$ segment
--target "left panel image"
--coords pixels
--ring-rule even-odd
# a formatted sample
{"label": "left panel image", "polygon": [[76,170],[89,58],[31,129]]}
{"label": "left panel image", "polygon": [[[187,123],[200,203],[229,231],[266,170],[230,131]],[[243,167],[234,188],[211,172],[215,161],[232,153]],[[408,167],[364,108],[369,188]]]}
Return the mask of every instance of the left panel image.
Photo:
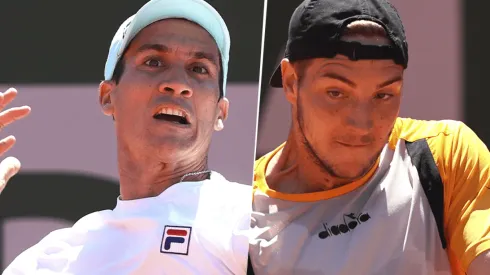
{"label": "left panel image", "polygon": [[0,81],[0,265],[3,275],[24,274],[123,275],[136,274],[246,274],[255,149],[264,2],[260,1],[192,0],[85,1],[79,2],[57,0],[45,2],[29,0],[20,2],[11,0],[1,4],[2,31]]}

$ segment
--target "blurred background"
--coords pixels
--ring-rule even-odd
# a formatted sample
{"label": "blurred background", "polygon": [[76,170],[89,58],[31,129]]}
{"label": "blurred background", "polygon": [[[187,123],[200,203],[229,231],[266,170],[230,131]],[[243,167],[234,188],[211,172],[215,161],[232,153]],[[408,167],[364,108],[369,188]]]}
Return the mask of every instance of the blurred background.
{"label": "blurred background", "polygon": [[[487,28],[489,26],[487,13],[490,8],[490,2],[484,1],[447,0],[441,1],[412,0],[390,0],[399,12],[405,27],[409,46],[409,65],[405,75],[403,102],[400,116],[429,120],[450,119],[461,120],[471,127],[488,146],[490,145],[490,109],[488,105],[490,101],[490,93],[488,89],[490,56],[488,49],[489,38]],[[269,88],[268,81],[275,67],[283,57],[283,48],[286,42],[289,20],[294,10],[302,1],[298,0],[268,0],[264,45],[264,57],[261,87],[257,150],[256,159],[272,150],[286,140],[290,124],[290,108],[281,89]]]}
{"label": "blurred background", "polygon": [[[1,132],[1,138],[13,133],[17,139],[15,147],[7,153],[21,159],[22,171],[11,180],[0,197],[0,268],[4,269],[20,252],[33,245],[54,229],[70,226],[81,217],[93,211],[114,208],[119,192],[114,129],[112,119],[103,115],[98,104],[98,84],[103,78],[103,71],[110,43],[119,25],[148,1],[144,0],[121,1],[113,0],[96,1],[27,0],[23,1],[3,1],[0,5],[0,91],[16,86],[20,94],[11,106],[31,105],[33,111],[29,117],[10,126]],[[230,101],[230,114],[224,130],[215,134],[210,154],[210,166],[231,180],[247,184],[251,184],[254,155],[263,11],[263,0],[232,1],[222,0],[208,0],[226,20],[231,36],[231,58],[227,96]]]}

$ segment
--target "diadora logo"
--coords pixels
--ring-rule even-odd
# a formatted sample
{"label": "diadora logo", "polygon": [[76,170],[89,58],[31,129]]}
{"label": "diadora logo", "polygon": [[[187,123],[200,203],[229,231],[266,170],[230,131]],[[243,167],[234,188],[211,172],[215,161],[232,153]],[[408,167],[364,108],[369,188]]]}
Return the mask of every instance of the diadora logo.
{"label": "diadora logo", "polygon": [[192,228],[184,226],[165,226],[160,250],[162,253],[179,254],[184,255],[188,255],[189,249],[190,240]]}
{"label": "diadora logo", "polygon": [[324,223],[323,226],[325,230],[320,232],[318,235],[320,239],[325,239],[329,237],[332,237],[347,233],[355,229],[359,225],[368,221],[370,217],[368,213],[361,213],[357,216],[353,213],[348,214],[343,214],[343,224],[335,225],[329,227],[327,223]]}

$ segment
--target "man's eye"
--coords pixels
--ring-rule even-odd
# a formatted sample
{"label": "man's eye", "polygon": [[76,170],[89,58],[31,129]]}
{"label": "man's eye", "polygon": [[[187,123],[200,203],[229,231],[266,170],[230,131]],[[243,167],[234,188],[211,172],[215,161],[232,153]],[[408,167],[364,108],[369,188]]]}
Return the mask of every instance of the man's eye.
{"label": "man's eye", "polygon": [[146,61],[145,64],[146,65],[150,67],[160,67],[162,66],[162,62],[156,59],[150,59]]}
{"label": "man's eye", "polygon": [[205,67],[201,66],[193,66],[192,69],[193,72],[200,74],[208,74],[208,70]]}
{"label": "man's eye", "polygon": [[375,99],[386,100],[392,97],[393,95],[385,93],[379,93],[375,95]]}
{"label": "man's eye", "polygon": [[336,90],[330,90],[328,91],[327,92],[327,93],[331,98],[338,99],[343,97],[345,95],[341,92]]}

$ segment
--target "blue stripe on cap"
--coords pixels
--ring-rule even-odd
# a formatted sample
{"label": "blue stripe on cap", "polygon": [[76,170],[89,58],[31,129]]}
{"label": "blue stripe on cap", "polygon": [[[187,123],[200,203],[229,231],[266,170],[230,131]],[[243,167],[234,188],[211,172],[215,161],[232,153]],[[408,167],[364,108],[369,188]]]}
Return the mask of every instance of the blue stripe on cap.
{"label": "blue stripe on cap", "polygon": [[225,23],[221,16],[213,7],[203,0],[152,0],[147,3],[134,15],[129,18],[122,24],[112,40],[105,68],[104,76],[106,81],[112,79],[115,67],[118,61],[131,40],[145,27],[159,20],[174,18],[179,18],[191,21],[203,27],[213,38],[217,45],[221,55],[223,75],[223,95],[226,95],[226,85],[228,68],[230,45],[230,39],[229,32]]}

